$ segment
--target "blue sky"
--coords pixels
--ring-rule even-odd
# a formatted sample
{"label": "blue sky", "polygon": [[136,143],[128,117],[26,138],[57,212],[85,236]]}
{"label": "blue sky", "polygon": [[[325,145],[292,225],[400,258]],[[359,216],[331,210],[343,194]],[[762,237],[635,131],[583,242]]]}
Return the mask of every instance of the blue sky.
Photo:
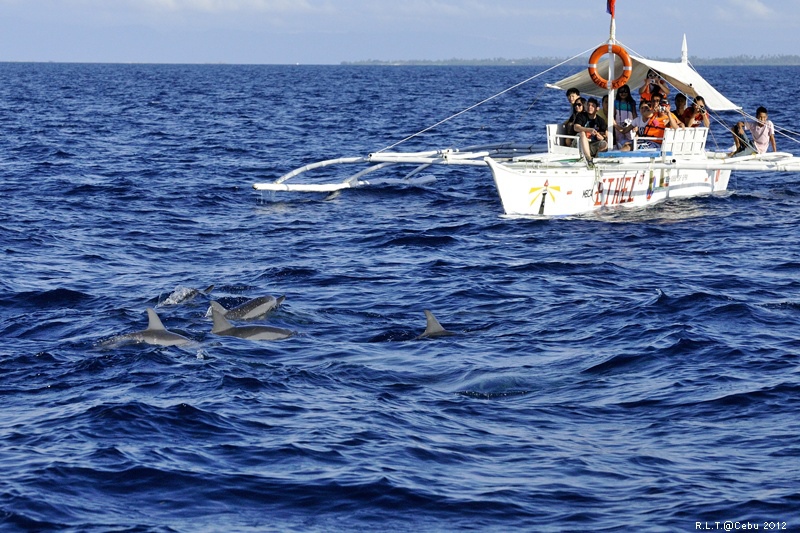
{"label": "blue sky", "polygon": [[[525,58],[540,56],[570,57],[592,48],[609,37],[609,18],[605,13],[606,0],[367,0],[0,0],[0,61],[136,62],[183,63],[337,64],[343,61],[372,60]],[[690,55],[705,57],[800,54],[800,0],[668,0],[660,3],[646,0],[617,0],[617,38],[639,54],[652,57],[679,57],[682,35],[687,34]]]}

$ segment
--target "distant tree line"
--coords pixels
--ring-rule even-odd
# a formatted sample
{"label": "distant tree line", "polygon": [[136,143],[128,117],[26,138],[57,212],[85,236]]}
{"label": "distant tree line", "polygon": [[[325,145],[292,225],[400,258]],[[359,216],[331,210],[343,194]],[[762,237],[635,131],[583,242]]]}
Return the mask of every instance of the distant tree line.
{"label": "distant tree line", "polygon": [[[445,60],[369,60],[349,62],[343,62],[342,65],[381,65],[418,66],[537,66],[558,64],[563,62],[566,58],[546,57],[537,57],[533,58],[513,59],[496,58],[490,59],[460,59],[456,58]],[[730,57],[718,58],[706,58],[690,56],[689,60],[693,65],[724,66],[800,66],[800,55],[765,55],[759,56],[739,55]],[[569,65],[581,66],[585,64],[586,59],[574,59],[564,64]],[[678,61],[678,58],[650,58],[655,60],[670,61]]]}
{"label": "distant tree line", "polygon": [[766,66],[795,66],[800,65],[800,55],[780,55],[760,56],[740,55],[738,56],[719,58],[706,58],[690,57],[690,62],[695,65],[707,65],[730,66],[750,65],[757,66],[761,65]]}

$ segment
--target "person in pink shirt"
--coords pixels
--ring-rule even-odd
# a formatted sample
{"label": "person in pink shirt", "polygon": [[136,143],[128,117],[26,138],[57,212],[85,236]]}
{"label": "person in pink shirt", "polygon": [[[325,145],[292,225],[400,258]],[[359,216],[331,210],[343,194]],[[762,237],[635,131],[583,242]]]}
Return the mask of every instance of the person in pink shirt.
{"label": "person in pink shirt", "polygon": [[737,129],[741,125],[748,129],[752,136],[754,145],[758,153],[766,153],[771,145],[773,151],[777,152],[776,143],[774,133],[774,125],[768,118],[768,113],[766,107],[760,106],[756,112],[756,122],[737,122]]}

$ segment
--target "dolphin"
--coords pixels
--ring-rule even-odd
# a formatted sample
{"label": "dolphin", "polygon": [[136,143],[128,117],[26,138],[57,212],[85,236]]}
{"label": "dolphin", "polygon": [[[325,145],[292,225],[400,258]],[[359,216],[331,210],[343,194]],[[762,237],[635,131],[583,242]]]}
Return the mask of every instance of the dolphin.
{"label": "dolphin", "polygon": [[[225,309],[222,305],[215,301],[211,301],[211,307],[217,309],[227,320],[254,320],[263,317],[276,308],[284,301],[285,296],[281,296],[277,298],[270,296],[264,296],[252,299],[238,306],[231,309]],[[210,309],[206,316],[211,316],[211,309]]]}
{"label": "dolphin", "polygon": [[165,328],[156,312],[151,308],[147,308],[148,320],[148,327],[144,330],[134,332],[117,336],[112,339],[110,345],[115,346],[128,343],[144,343],[162,346],[171,346],[184,345],[192,342],[191,340],[179,334],[169,331]]}
{"label": "dolphin", "polygon": [[212,311],[213,326],[210,333],[222,336],[231,336],[251,340],[278,340],[287,338],[295,334],[294,332],[286,329],[261,325],[239,326],[233,326],[218,309],[218,306],[214,306],[212,301],[211,311]]}
{"label": "dolphin", "polygon": [[432,312],[428,310],[424,310],[426,317],[426,328],[424,332],[416,338],[419,339],[433,337],[450,336],[455,335],[455,333],[445,330],[441,325]]}
{"label": "dolphin", "polygon": [[187,302],[199,295],[208,295],[214,288],[213,284],[202,290],[201,289],[182,287],[178,287],[162,302],[158,305],[161,306],[176,305]]}

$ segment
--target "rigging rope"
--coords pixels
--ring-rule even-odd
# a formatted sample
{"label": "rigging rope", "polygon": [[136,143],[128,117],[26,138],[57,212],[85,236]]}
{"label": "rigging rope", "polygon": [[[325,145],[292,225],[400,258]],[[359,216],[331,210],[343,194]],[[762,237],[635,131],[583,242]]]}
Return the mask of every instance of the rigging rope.
{"label": "rigging rope", "polygon": [[[792,131],[787,128],[781,128],[773,123],[774,128],[776,133],[781,135],[796,144],[800,144],[800,133]],[[733,127],[727,124],[722,116],[717,112],[712,109],[709,115],[714,121],[725,128],[725,130],[732,133]],[[743,109],[739,109],[737,112],[742,116],[757,122],[756,117],[747,113]],[[719,144],[713,131],[709,127],[709,134],[718,148]],[[687,109],[691,99],[691,98],[687,96]],[[689,61],[689,66],[696,71],[695,67]],[[669,82],[667,82],[674,89],[681,91]],[[747,139],[747,144],[752,145],[751,141]]]}
{"label": "rigging rope", "polygon": [[[561,62],[543,71],[499,92],[452,115],[440,121],[379,150],[374,153],[380,153],[394,148],[439,126],[491,101],[530,82],[546,74],[551,71],[593,51],[597,47],[592,47]],[[800,133],[787,129],[776,126],[774,131],[797,144],[800,144]],[[714,121],[723,126],[727,131],[731,131],[732,129],[717,112],[710,114]],[[739,109],[740,114],[745,117],[755,121],[755,117]],[[638,52],[626,46],[629,52],[642,57]],[[540,93],[526,111],[526,114],[542,94]],[[715,144],[719,146],[713,132],[710,132]],[[689,63],[690,67],[695,70],[694,66]],[[674,90],[678,88],[673,86]],[[617,42],[622,45],[620,41]]]}
{"label": "rigging rope", "polygon": [[563,65],[594,50],[595,46],[547,69],[502,91],[452,115],[403,139],[376,152],[380,153],[394,148],[445,123],[459,116],[501,96],[521,86],[526,84],[558,67]]}
{"label": "rigging rope", "polygon": [[[786,128],[782,128],[778,126],[773,123],[774,128],[775,132],[792,141],[796,144],[800,144],[800,133],[795,132]],[[743,116],[750,119],[755,122],[758,121],[756,117],[751,115],[747,113],[742,110],[740,113]],[[796,137],[792,137],[793,134]]]}

